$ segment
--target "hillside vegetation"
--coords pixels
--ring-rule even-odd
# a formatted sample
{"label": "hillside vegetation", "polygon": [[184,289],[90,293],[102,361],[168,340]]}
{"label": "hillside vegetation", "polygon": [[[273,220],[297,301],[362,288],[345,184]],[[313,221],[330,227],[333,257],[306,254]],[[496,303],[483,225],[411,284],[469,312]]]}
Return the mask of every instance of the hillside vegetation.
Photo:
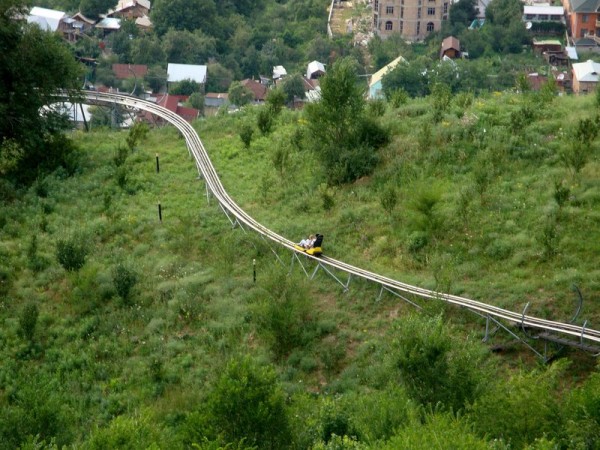
{"label": "hillside vegetation", "polygon": [[[525,348],[500,331],[491,341],[504,347],[504,355],[492,354],[482,342],[483,321],[436,301],[424,303],[421,313],[391,294],[380,297],[378,287],[353,279],[348,293],[322,271],[309,281],[287,251],[271,247],[258,236],[232,227],[206,191],[182,140],[171,126],[152,131],[129,150],[126,131],[73,132],[72,138],[80,150],[78,168],[71,177],[61,168],[24,191],[4,189],[0,223],[0,448],[192,448],[412,448],[430,448],[434,439],[446,448],[595,448],[600,438],[600,377],[594,369],[595,360],[573,349],[547,366],[537,365]],[[390,142],[378,151],[379,162],[372,174],[347,185],[331,183],[308,132],[306,114],[281,109],[268,130],[258,128],[266,106],[200,121],[195,125],[229,193],[250,214],[276,232],[295,240],[315,231],[325,234],[324,249],[331,256],[419,286],[458,294],[520,312],[530,302],[529,314],[568,321],[576,308],[571,285],[578,285],[586,301],[578,323],[597,324],[600,177],[596,139],[598,105],[595,96],[556,98],[535,94],[496,93],[477,98],[461,94],[440,105],[440,97],[369,104],[369,115],[390,131]]]}

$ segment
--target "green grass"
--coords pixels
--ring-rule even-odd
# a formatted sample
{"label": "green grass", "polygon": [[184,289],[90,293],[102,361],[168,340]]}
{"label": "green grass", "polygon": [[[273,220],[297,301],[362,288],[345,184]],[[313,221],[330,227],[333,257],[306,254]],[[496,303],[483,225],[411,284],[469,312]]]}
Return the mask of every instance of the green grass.
{"label": "green grass", "polygon": [[[314,444],[330,418],[327,403],[346,395],[358,411],[368,391],[384,397],[401,395],[385,387],[395,372],[384,351],[414,307],[385,292],[378,301],[379,287],[354,278],[347,293],[322,270],[309,282],[298,267],[288,275],[292,255],[232,226],[206,191],[182,140],[171,127],[153,130],[119,168],[113,161],[118,146],[125,143],[126,131],[73,132],[73,138],[82,149],[80,171],[68,179],[58,172],[0,208],[0,405],[9,415],[21,411],[16,400],[31,383],[24,373],[61,386],[55,423],[66,423],[64,432],[15,426],[14,436],[37,429],[42,438],[57,436],[57,443],[89,444],[92,434],[127,426],[113,421],[118,416],[134,419],[141,414],[164,434],[163,447],[182,446],[202,409],[209,392],[229,361],[247,354],[277,369],[295,419],[294,442]],[[325,234],[324,250],[330,256],[418,286],[447,291],[520,312],[530,302],[528,313],[556,320],[569,320],[576,306],[571,284],[578,284],[585,298],[581,319],[596,328],[600,313],[593,301],[598,292],[599,192],[597,147],[582,172],[574,176],[557,158],[561,135],[581,117],[591,116],[591,98],[560,98],[540,110],[535,120],[516,137],[506,130],[509,113],[520,106],[524,99],[505,94],[477,100],[465,113],[480,118],[472,123],[450,112],[432,132],[432,146],[421,148],[418,136],[428,118],[427,100],[415,100],[398,110],[388,109],[383,120],[395,133],[375,173],[346,186],[326,187],[316,154],[290,143],[305,126],[300,112],[283,111],[271,135],[263,137],[257,131],[249,149],[245,150],[238,131],[245,122],[255,123],[255,109],[194,123],[230,196],[261,223],[293,241],[315,231]],[[456,325],[456,339],[483,336],[484,324],[479,318],[433,300],[422,303],[428,316],[440,314]],[[87,248],[86,262],[79,271],[67,272],[56,262],[56,242],[77,237]],[[125,300],[118,295],[113,280],[115,268],[121,264],[135,271],[137,281]],[[551,214],[557,216],[554,255],[544,255],[544,225]],[[521,347],[503,358],[492,358],[493,365],[509,367],[527,363],[531,356]],[[30,339],[22,339],[23,317],[32,302],[40,311]],[[397,203],[390,215],[381,205],[381,197],[390,184],[397,191]],[[556,179],[569,189],[570,196],[560,210],[553,197]],[[581,380],[594,364],[572,351]],[[290,152],[285,164],[275,169],[272,156],[280,148]],[[508,343],[511,337],[498,333],[492,342]],[[50,389],[40,404],[55,405]],[[35,401],[25,398],[23,405],[37,411]],[[155,153],[160,154],[160,173],[155,172]],[[333,199],[330,210],[323,209],[326,197]],[[163,221],[158,221],[158,201],[162,205]],[[256,263],[257,281],[253,283],[253,259]],[[419,236],[427,237],[423,246],[417,245]],[[357,428],[368,426],[354,417]],[[275,250],[285,265],[273,257]]]}

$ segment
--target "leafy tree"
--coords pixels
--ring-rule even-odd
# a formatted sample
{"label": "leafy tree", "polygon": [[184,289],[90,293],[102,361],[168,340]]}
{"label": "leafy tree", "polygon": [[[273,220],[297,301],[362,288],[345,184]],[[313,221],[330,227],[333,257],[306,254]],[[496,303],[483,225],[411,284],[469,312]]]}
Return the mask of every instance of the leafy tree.
{"label": "leafy tree", "polygon": [[363,87],[358,83],[356,61],[350,58],[339,59],[321,80],[321,98],[319,102],[308,104],[305,109],[309,130],[315,144],[314,150],[322,161],[330,184],[337,184],[352,181],[371,172],[377,161],[375,150],[388,140],[387,133],[375,121],[364,118],[365,100],[363,96]]}
{"label": "leafy tree", "polygon": [[130,55],[132,63],[137,64],[155,65],[163,63],[166,61],[166,56],[159,38],[153,35],[145,36],[145,35],[135,39],[131,43]]}
{"label": "leafy tree", "polygon": [[139,142],[145,139],[149,131],[149,127],[146,123],[142,121],[138,121],[130,128],[128,134],[126,138],[126,142],[128,147],[130,151],[133,151]]}
{"label": "leafy tree", "polygon": [[243,123],[240,128],[239,134],[245,148],[248,149],[250,146],[254,132],[254,130],[253,126],[249,123]]}
{"label": "leafy tree", "polygon": [[270,89],[267,94],[266,103],[270,109],[274,112],[275,115],[279,114],[281,110],[285,104],[285,95],[282,89],[277,88],[275,89]]}
{"label": "leafy tree", "polygon": [[97,20],[100,18],[100,14],[104,14],[108,12],[109,9],[114,8],[115,4],[114,0],[81,0],[79,6],[79,10],[86,16],[91,19]]}
{"label": "leafy tree", "polygon": [[187,103],[188,103],[190,107],[197,109],[203,114],[205,102],[205,98],[203,94],[199,92],[193,92],[189,97]]}
{"label": "leafy tree", "polygon": [[257,116],[257,126],[263,135],[270,133],[273,127],[275,119],[275,113],[273,109],[268,106],[264,106],[259,109]]}
{"label": "leafy tree", "polygon": [[390,438],[388,442],[377,447],[382,450],[404,449],[419,450],[430,450],[433,442],[439,443],[439,448],[458,450],[486,450],[492,448],[502,449],[501,445],[493,446],[477,435],[465,419],[442,413],[428,413],[424,419],[414,418],[410,424],[398,430],[394,436]]}
{"label": "leafy tree", "polygon": [[291,76],[284,79],[282,83],[282,89],[285,95],[285,101],[289,103],[293,102],[295,98],[304,98],[305,92],[304,85],[304,81],[301,75],[297,74]]}
{"label": "leafy tree", "polygon": [[198,83],[190,79],[186,79],[174,84],[169,88],[169,92],[174,95],[190,95],[196,92],[201,92],[201,85]]}
{"label": "leafy tree", "polygon": [[216,93],[226,92],[234,79],[234,73],[230,70],[219,63],[214,62],[207,65],[207,77],[206,92],[218,92]]}
{"label": "leafy tree", "polygon": [[460,0],[452,4],[449,13],[449,23],[453,28],[453,30],[467,28],[477,16],[477,4],[476,0]]}
{"label": "leafy tree", "polygon": [[[25,443],[29,436],[37,436],[40,441],[53,442],[60,448],[72,444],[73,434],[73,424],[77,422],[69,405],[69,394],[59,381],[30,366],[26,366],[21,370],[13,374],[15,382],[11,386],[10,402],[0,399],[0,447],[7,449],[21,448],[21,444]],[[53,448],[49,447],[31,447],[34,448]]]}
{"label": "leafy tree", "polygon": [[254,93],[244,86],[239,82],[235,81],[230,85],[228,93],[228,98],[231,103],[239,107],[243,107],[253,101],[254,97]]}
{"label": "leafy tree", "polygon": [[580,449],[595,448],[594,445],[600,442],[600,373],[596,370],[584,383],[567,394],[567,398],[562,409],[562,415],[566,420],[566,432],[563,438],[565,447]]}
{"label": "leafy tree", "polygon": [[144,77],[144,83],[151,88],[152,92],[158,93],[166,86],[167,82],[168,75],[165,69],[159,66],[153,66],[148,69],[148,71]]}
{"label": "leafy tree", "polygon": [[0,57],[0,149],[0,175],[24,182],[32,182],[40,171],[51,170],[59,166],[66,166],[74,151],[74,146],[68,143],[61,133],[71,125],[61,111],[54,109],[44,109],[43,106],[53,103],[53,97],[58,89],[76,90],[81,86],[83,73],[70,52],[58,35],[41,30],[37,25],[27,25],[13,19],[14,15],[25,14],[24,4],[19,0],[5,0],[0,3]]}
{"label": "leafy tree", "polygon": [[509,27],[513,22],[518,20],[522,26],[523,3],[519,0],[491,0],[487,6],[485,11],[486,19],[490,24],[505,27]]}
{"label": "leafy tree", "polygon": [[87,255],[87,249],[84,243],[78,238],[73,237],[68,239],[58,239],[56,246],[56,256],[58,261],[64,269],[71,272],[80,270],[85,263],[85,259]]}
{"label": "leafy tree", "polygon": [[496,439],[503,439],[514,448],[523,448],[537,439],[543,437],[551,438],[556,437],[564,425],[561,416],[556,412],[560,410],[559,399],[555,394],[566,372],[566,361],[559,361],[548,368],[528,373],[522,372],[515,375],[507,380],[499,379],[494,385],[488,386],[485,393],[469,409],[469,416],[476,430]]}
{"label": "leafy tree", "polygon": [[113,268],[112,275],[114,285],[117,293],[122,300],[126,302],[129,300],[132,289],[134,288],[138,280],[138,276],[135,270],[123,263],[119,263]]}
{"label": "leafy tree", "polygon": [[482,393],[484,387],[489,380],[489,373],[486,369],[485,358],[486,354],[483,346],[477,347],[474,342],[461,342],[452,338],[448,328],[440,316],[431,318],[413,315],[394,325],[393,339],[387,352],[389,356],[391,366],[397,370],[399,382],[405,387],[412,398],[423,405],[440,406],[446,410],[459,411],[478,398]]}
{"label": "leafy tree", "polygon": [[118,30],[110,35],[108,39],[111,49],[114,54],[118,55],[119,62],[123,63],[127,63],[131,61],[131,56],[132,40],[131,40],[128,32],[122,29]]}
{"label": "leafy tree", "polygon": [[245,444],[256,445],[260,448],[273,449],[284,448],[289,445],[290,437],[289,423],[285,406],[283,393],[279,385],[275,372],[269,367],[261,367],[247,356],[240,360],[232,360],[227,366],[211,391],[207,403],[209,418],[213,425],[223,436],[226,442],[234,443],[244,441]]}
{"label": "leafy tree", "polygon": [[214,37],[210,37],[199,30],[192,32],[185,30],[179,30],[171,29],[162,38],[163,47],[166,58],[169,63],[191,64],[199,64],[204,63],[210,58],[216,56],[216,41]]}
{"label": "leafy tree", "polygon": [[160,35],[165,34],[169,29],[190,31],[201,30],[210,35],[214,31],[216,12],[215,0],[158,0],[152,5],[151,16],[156,32]]}
{"label": "leafy tree", "polygon": [[396,90],[401,89],[412,97],[421,97],[429,94],[429,81],[426,75],[428,66],[428,62],[421,58],[407,63],[403,63],[399,64],[391,71],[386,74],[382,79],[382,86],[384,94],[388,96]]}
{"label": "leafy tree", "polygon": [[395,59],[399,56],[403,56],[407,60],[412,59],[413,51],[410,45],[405,42],[405,40],[400,33],[393,33],[383,41],[379,36],[375,36],[373,39],[369,40],[368,47],[372,60],[373,70],[379,70],[387,64]]}

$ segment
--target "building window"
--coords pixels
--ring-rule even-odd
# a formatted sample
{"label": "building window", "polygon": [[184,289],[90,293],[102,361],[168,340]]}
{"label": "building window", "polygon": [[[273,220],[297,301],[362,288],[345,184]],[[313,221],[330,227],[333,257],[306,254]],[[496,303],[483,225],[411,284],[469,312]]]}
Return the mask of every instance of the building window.
{"label": "building window", "polygon": [[417,11],[417,18],[420,19],[421,17],[421,8],[418,8]]}
{"label": "building window", "polygon": [[404,7],[401,7],[400,14],[400,18],[403,18],[404,16]]}
{"label": "building window", "polygon": [[394,7],[392,6],[386,6],[386,14],[388,14],[389,15],[394,13]]}
{"label": "building window", "polygon": [[402,33],[403,31],[403,21],[400,21],[399,24],[399,32]]}
{"label": "building window", "polygon": [[419,35],[420,33],[420,22],[417,22],[416,27],[416,34]]}
{"label": "building window", "polygon": [[430,23],[427,23],[427,27],[426,27],[428,32],[433,32],[434,30],[434,24],[432,22],[428,22]]}
{"label": "building window", "polygon": [[588,30],[586,29],[581,29],[580,32],[580,37],[582,38],[586,36],[588,32]]}
{"label": "building window", "polygon": [[435,16],[435,9],[434,7],[430,7],[428,8],[427,9],[427,15],[430,16]]}
{"label": "building window", "polygon": [[586,14],[582,14],[582,23],[587,23],[588,19],[588,15]]}
{"label": "building window", "polygon": [[443,4],[443,13],[446,14],[448,13],[448,4],[447,2]]}
{"label": "building window", "polygon": [[387,21],[385,25],[385,30],[387,31],[391,31],[393,29],[393,25],[391,21]]}
{"label": "building window", "polygon": [[543,14],[538,16],[538,20],[545,21],[549,20],[548,19],[548,15]]}
{"label": "building window", "polygon": [[535,16],[534,14],[526,14],[526,20],[532,20],[536,17]]}
{"label": "building window", "polygon": [[374,4],[374,8],[377,12],[379,9],[379,0],[375,0]]}

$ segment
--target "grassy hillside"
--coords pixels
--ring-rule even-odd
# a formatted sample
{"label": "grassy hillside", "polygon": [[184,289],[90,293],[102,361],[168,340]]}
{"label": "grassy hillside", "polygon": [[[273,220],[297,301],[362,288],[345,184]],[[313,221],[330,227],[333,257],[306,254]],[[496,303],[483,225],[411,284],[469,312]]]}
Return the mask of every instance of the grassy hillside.
{"label": "grassy hillside", "polygon": [[[596,213],[599,197],[597,145],[593,144],[587,149],[585,166],[576,174],[565,160],[575,139],[572,135],[580,120],[593,118],[596,113],[592,98],[561,98],[548,105],[531,105],[532,98],[498,93],[486,99],[478,99],[466,107],[454,104],[439,124],[432,124],[430,100],[415,101],[397,109],[389,108],[382,119],[394,132],[394,142],[382,153],[382,163],[374,175],[349,186],[331,188],[322,184],[315,156],[294,145],[303,131],[302,117],[294,114],[284,115],[272,136],[257,138],[248,150],[243,149],[236,132],[242,122],[254,120],[250,117],[228,118],[224,128],[221,121],[201,123],[197,128],[232,196],[258,220],[283,235],[296,240],[313,230],[323,232],[328,255],[420,286],[451,292],[517,311],[530,302],[530,313],[557,320],[568,320],[575,308],[572,284],[579,286],[586,300],[583,315],[592,322],[598,322],[600,312],[593,303],[599,289],[596,257],[600,216]],[[393,208],[381,206],[391,196]],[[527,116],[517,125],[521,113]]]}
{"label": "grassy hillside", "polygon": [[[551,368],[537,367],[519,345],[507,357],[492,355],[480,341],[484,329],[475,317],[431,301],[422,313],[389,294],[377,302],[378,288],[356,279],[347,293],[322,272],[309,282],[296,264],[290,275],[291,254],[275,248],[284,264],[279,263],[264,240],[231,227],[213,199],[209,199],[182,140],[171,127],[153,130],[134,152],[122,153],[127,132],[77,132],[72,136],[82,150],[80,169],[72,178],[59,172],[38,181],[28,192],[5,194],[0,217],[0,448],[16,448],[25,443],[90,448],[182,448],[286,448],[426,448],[442,433],[450,448],[517,448],[558,444],[580,449],[600,435],[600,418],[596,411],[599,376],[593,369],[595,360],[573,351]],[[551,101],[499,93],[486,98],[456,97],[437,125],[432,121],[430,100],[411,101],[394,108],[388,105],[380,119],[394,131],[375,174],[343,188],[324,185],[316,156],[308,151],[302,113],[284,111],[267,137],[255,130],[249,149],[244,147],[238,133],[246,125],[256,126],[256,109],[199,122],[195,125],[231,197],[264,225],[293,240],[315,231],[323,233],[326,254],[419,286],[451,292],[519,311],[530,301],[530,314],[568,321],[575,307],[571,284],[578,284],[586,300],[580,320],[595,328],[600,314],[594,300],[598,295],[598,205],[600,194],[598,151],[595,144],[586,147],[584,167],[575,172],[571,131],[597,111],[593,98],[558,98]],[[497,334],[494,343],[510,341],[510,336]],[[156,173],[156,153],[160,159],[160,173]]]}

